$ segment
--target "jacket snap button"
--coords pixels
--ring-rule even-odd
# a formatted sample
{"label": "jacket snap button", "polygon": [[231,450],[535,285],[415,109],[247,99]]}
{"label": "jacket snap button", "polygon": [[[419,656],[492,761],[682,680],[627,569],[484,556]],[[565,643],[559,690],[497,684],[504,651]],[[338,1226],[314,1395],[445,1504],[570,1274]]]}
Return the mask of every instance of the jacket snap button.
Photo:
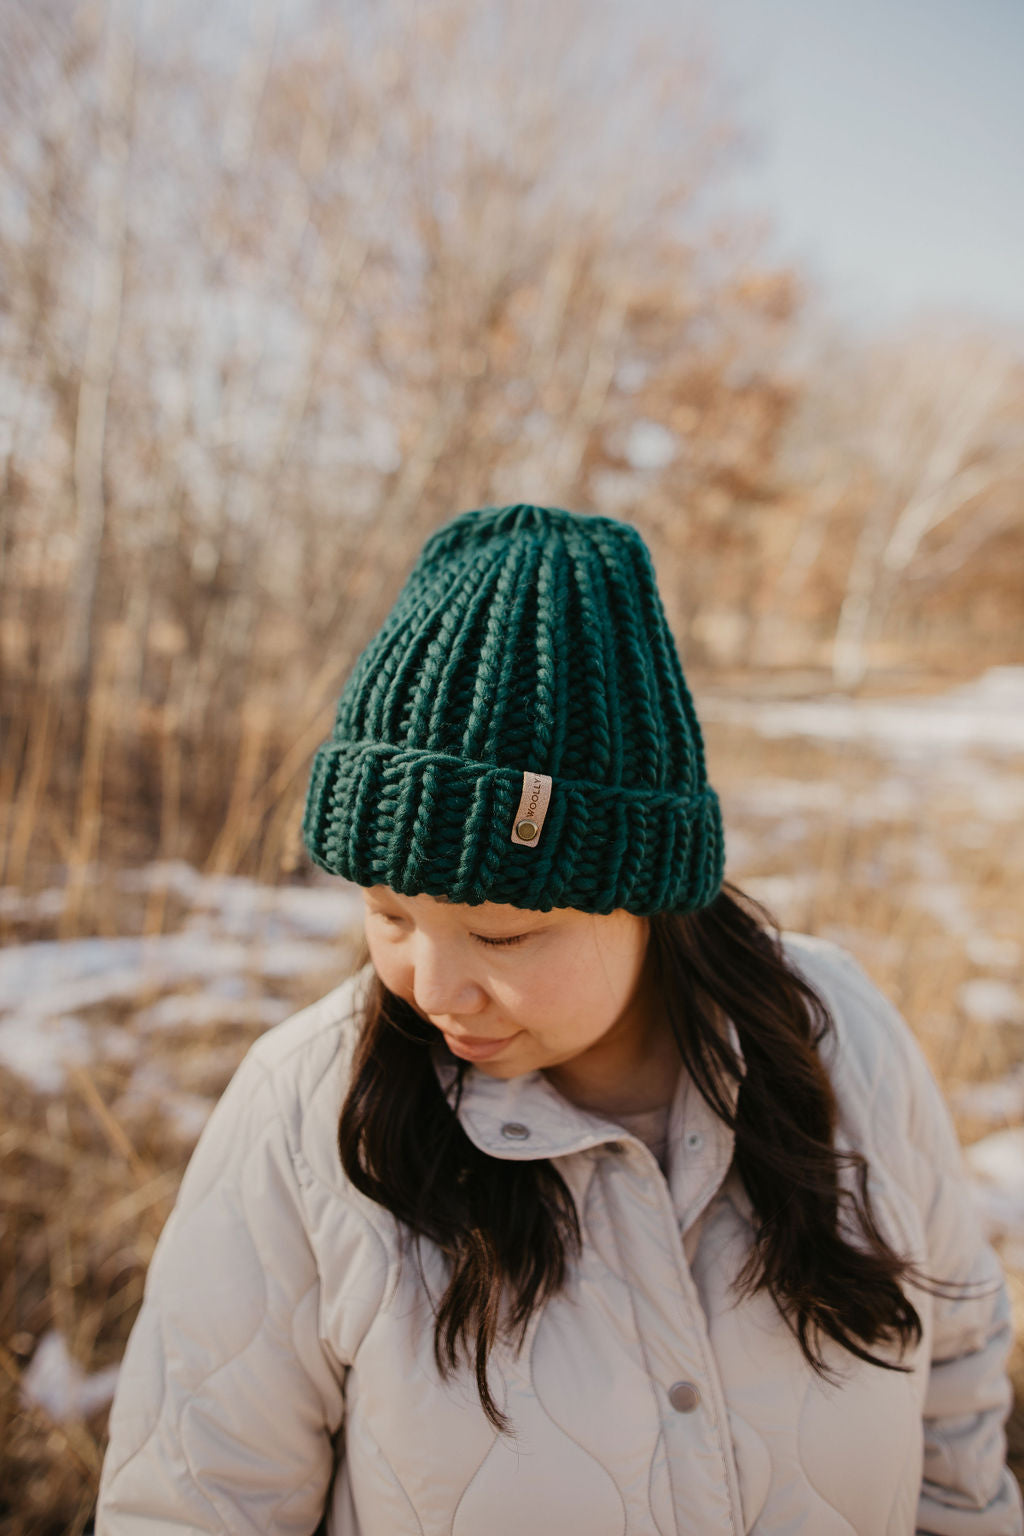
{"label": "jacket snap button", "polygon": [[527,1126],[519,1122],[507,1122],[501,1126],[501,1132],[504,1137],[511,1140],[526,1140],[530,1135],[530,1131]]}
{"label": "jacket snap button", "polygon": [[685,1141],[686,1146],[688,1150],[695,1151],[700,1150],[703,1145],[703,1135],[699,1132],[694,1131],[687,1134]]}
{"label": "jacket snap button", "polygon": [[682,1381],[674,1384],[669,1390],[668,1394],[669,1402],[676,1411],[683,1413],[693,1412],[700,1402],[700,1392],[694,1384]]}

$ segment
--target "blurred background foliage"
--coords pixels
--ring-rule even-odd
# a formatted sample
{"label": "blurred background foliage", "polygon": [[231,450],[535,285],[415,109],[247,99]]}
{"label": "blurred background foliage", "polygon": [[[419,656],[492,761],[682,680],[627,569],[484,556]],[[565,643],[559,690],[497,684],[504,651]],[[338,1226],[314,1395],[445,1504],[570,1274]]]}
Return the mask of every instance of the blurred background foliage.
{"label": "blurred background foliage", "polygon": [[[351,919],[335,892],[312,888],[298,833],[308,765],[350,664],[382,618],[427,532],[470,505],[535,500],[629,519],[648,539],[685,666],[707,720],[710,772],[726,806],[731,874],[798,926],[849,943],[914,1024],[969,1136],[1024,1123],[1019,994],[1024,938],[1020,764],[939,747],[902,765],[868,748],[849,709],[965,685],[994,667],[988,713],[1018,710],[1024,649],[1024,349],[996,326],[931,319],[867,337],[831,322],[805,276],[769,257],[761,221],[730,206],[721,189],[746,140],[742,116],[698,30],[656,27],[613,0],[299,2],[0,0],[0,923],[11,964],[0,976],[0,1148],[5,1158],[0,1246],[0,1533],[82,1532],[95,1496],[107,1398],[74,1375],[115,1370],[191,1141],[249,1041],[271,1021],[317,994],[352,961]],[[779,703],[828,698],[838,711],[817,740],[780,727]],[[1003,1231],[1020,1306],[1024,1216]],[[60,1388],[30,1387],[47,1345]]]}
{"label": "blurred background foliage", "polygon": [[730,218],[710,195],[739,140],[708,54],[630,27],[619,6],[573,4],[312,7],[288,25],[269,4],[216,25],[200,11],[6,0],[2,76],[0,391],[2,534],[0,653],[4,677],[0,801],[10,821],[4,882],[20,886],[30,867],[83,866],[95,856],[99,821],[134,861],[158,853],[273,877],[294,867],[296,810],[309,751],[328,728],[337,686],[430,528],[469,505],[531,499],[627,517],[649,538],[689,668],[813,668],[842,688],[858,688],[872,668],[962,673],[1022,655],[1024,366],[998,335],[929,329],[860,345],[805,315],[800,274],[764,264],[753,223]]}

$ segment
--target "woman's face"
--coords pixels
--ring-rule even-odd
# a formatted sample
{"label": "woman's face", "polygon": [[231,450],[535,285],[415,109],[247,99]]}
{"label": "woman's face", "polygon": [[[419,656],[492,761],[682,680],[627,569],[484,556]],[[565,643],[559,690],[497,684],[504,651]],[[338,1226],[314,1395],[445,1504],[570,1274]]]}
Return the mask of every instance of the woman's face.
{"label": "woman's face", "polygon": [[640,980],[649,932],[646,920],[621,910],[602,916],[562,908],[543,913],[491,902],[469,906],[422,894],[409,898],[377,885],[364,890],[366,935],[372,962],[382,982],[440,1030],[451,1052],[490,1076],[504,1079],[582,1059],[598,1048],[606,1059],[610,1048],[628,1050],[633,1037],[642,1051],[647,1014]]}

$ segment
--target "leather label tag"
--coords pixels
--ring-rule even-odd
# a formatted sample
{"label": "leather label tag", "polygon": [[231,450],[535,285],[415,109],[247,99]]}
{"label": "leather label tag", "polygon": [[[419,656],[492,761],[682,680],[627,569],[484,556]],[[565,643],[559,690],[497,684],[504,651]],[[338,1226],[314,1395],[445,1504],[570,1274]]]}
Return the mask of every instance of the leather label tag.
{"label": "leather label tag", "polygon": [[552,790],[552,778],[546,775],[528,772],[524,772],[522,793],[511,831],[511,841],[521,846],[534,847],[538,843],[550,801]]}

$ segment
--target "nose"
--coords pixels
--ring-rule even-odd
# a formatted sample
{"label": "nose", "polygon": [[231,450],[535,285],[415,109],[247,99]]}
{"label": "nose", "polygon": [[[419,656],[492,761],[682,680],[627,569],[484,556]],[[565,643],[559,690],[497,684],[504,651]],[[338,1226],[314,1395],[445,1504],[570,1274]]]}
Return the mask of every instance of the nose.
{"label": "nose", "polygon": [[460,946],[441,943],[422,934],[417,935],[414,952],[412,987],[414,1002],[419,1011],[433,1020],[462,1017],[478,1012],[486,1005],[486,994],[467,968],[464,955],[460,956]]}

